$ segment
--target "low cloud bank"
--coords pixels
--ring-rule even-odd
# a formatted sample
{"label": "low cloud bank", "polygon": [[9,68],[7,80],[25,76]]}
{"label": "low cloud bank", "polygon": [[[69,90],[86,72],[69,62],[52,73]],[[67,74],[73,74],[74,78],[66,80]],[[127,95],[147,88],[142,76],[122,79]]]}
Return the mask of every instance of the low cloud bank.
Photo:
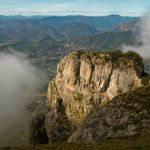
{"label": "low cloud bank", "polygon": [[12,134],[18,132],[18,126],[27,126],[29,122],[30,118],[26,112],[25,107],[32,99],[38,92],[41,87],[48,81],[46,75],[32,65],[28,59],[23,55],[21,54],[11,53],[0,53],[0,145],[6,142],[9,145],[7,142],[11,142],[10,143],[14,140],[21,140],[19,139],[11,139]]}

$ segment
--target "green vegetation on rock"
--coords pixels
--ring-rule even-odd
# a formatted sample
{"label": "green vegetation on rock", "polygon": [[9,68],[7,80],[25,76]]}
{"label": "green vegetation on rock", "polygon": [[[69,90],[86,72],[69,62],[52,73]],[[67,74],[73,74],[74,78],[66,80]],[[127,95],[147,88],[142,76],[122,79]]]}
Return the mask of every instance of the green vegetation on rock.
{"label": "green vegetation on rock", "polygon": [[143,59],[140,55],[135,52],[131,51],[125,52],[120,51],[122,50],[115,50],[111,51],[103,52],[103,50],[95,51],[91,51],[93,52],[89,51],[80,50],[73,53],[79,57],[85,57],[91,59],[93,57],[97,57],[95,58],[100,59],[100,61],[104,60],[107,64],[108,61],[110,61],[115,64],[115,63],[119,62],[118,65],[120,62],[123,63],[128,66],[133,66],[134,64],[134,67],[139,66],[144,69],[144,64]]}

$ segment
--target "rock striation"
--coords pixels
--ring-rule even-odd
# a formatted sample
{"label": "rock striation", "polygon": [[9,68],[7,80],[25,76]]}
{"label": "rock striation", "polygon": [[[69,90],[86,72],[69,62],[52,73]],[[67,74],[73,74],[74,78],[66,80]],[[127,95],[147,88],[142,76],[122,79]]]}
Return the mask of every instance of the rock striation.
{"label": "rock striation", "polygon": [[[125,110],[124,103],[126,103],[122,97],[118,102],[116,97],[134,90],[142,86],[142,80],[144,72],[144,67],[142,59],[140,56],[133,52],[123,53],[119,51],[106,53],[98,52],[90,52],[76,51],[71,53],[67,56],[63,58],[57,67],[57,72],[56,76],[49,84],[47,96],[46,128],[50,143],[55,142],[62,142],[66,141],[76,143],[97,143],[104,139],[112,137],[128,136],[132,136],[138,133],[134,131],[136,127],[132,124],[128,124],[129,118],[134,116],[130,111],[136,111],[132,113],[138,115],[137,111],[140,111],[141,107],[137,104],[137,109],[129,110]],[[114,126],[121,126],[123,130],[114,132]],[[148,113],[146,109],[144,113]]]}

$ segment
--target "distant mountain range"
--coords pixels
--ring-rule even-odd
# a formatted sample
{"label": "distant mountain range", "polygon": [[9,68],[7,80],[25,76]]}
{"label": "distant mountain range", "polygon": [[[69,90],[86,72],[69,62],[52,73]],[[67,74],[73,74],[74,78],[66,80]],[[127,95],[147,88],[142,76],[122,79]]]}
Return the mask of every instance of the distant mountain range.
{"label": "distant mountain range", "polygon": [[75,23],[68,23],[63,25],[58,28],[58,29],[62,34],[63,32],[63,34],[67,40],[76,39],[83,36],[94,35],[100,32],[100,31],[95,28],[94,26],[87,24],[83,22],[79,22]]}
{"label": "distant mountain range", "polygon": [[96,34],[100,32],[104,32],[109,31],[116,27],[120,26],[129,22],[134,22],[138,20],[140,18],[136,17],[124,17],[117,15],[111,15],[109,16],[94,17],[82,16],[66,16],[62,17],[56,16],[47,17],[37,16],[28,17],[20,16],[0,16],[0,42],[16,41],[20,41],[26,39],[32,41],[38,41],[42,39],[47,35],[49,35],[55,38],[55,39],[62,40],[67,39],[67,40],[76,38],[84,36],[92,35]]}
{"label": "distant mountain range", "polygon": [[47,70],[49,64],[52,64],[51,68],[55,68],[60,59],[69,52],[75,50],[87,49],[88,50],[98,50],[119,49],[122,44],[134,44],[134,39],[131,32],[138,29],[136,27],[140,18],[136,17],[124,17],[117,15],[111,15],[109,16],[92,17],[88,16],[33,16],[29,17],[21,16],[0,16],[0,51],[8,51],[13,50],[20,51],[26,54],[37,64],[43,68]]}
{"label": "distant mountain range", "polygon": [[71,45],[72,45],[73,49],[86,50],[108,50],[113,49],[111,50],[118,49],[124,44],[128,44],[133,45],[135,43],[135,39],[134,39],[131,31],[123,31],[121,32],[105,32],[100,34],[84,37],[78,39],[73,41]]}

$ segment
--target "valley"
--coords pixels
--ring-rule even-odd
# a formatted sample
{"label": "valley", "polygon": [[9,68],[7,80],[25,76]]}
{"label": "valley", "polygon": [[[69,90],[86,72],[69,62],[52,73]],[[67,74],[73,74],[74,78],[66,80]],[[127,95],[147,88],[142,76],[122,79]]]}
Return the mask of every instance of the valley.
{"label": "valley", "polygon": [[[130,30],[130,28],[123,31],[123,30],[116,34],[116,29],[117,27],[130,22],[134,25],[139,18],[137,17],[124,17],[117,15],[112,15],[108,16],[97,17],[79,16],[51,17],[37,16],[26,17],[22,16],[14,16],[10,17],[0,16],[0,52],[17,51],[22,52],[30,58],[32,62],[41,68],[49,74],[47,75],[53,76],[53,72],[55,72],[57,63],[61,60],[60,59],[70,52],[74,50],[101,50],[103,51],[119,49],[121,48],[122,44],[135,44],[134,39]],[[51,67],[51,73],[49,71]]]}

